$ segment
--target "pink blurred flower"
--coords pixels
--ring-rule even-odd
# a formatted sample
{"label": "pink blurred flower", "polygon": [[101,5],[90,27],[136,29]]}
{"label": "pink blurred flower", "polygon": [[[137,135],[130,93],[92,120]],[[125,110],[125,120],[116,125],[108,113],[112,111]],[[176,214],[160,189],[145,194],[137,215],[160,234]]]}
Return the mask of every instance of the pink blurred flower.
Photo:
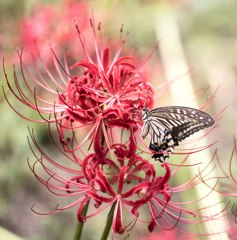
{"label": "pink blurred flower", "polygon": [[49,40],[53,43],[56,52],[60,52],[63,45],[67,52],[68,58],[73,59],[77,59],[79,54],[84,54],[79,47],[78,49],[78,43],[74,40],[77,39],[77,34],[73,26],[73,21],[76,20],[80,23],[80,28],[84,29],[89,25],[87,20],[89,15],[88,11],[88,7],[86,2],[80,2],[73,0],[65,0],[58,6],[50,5],[40,6],[40,4],[36,4],[34,7],[30,17],[25,17],[21,19],[19,25],[19,29],[20,33],[17,40],[17,45],[20,46],[23,44],[25,49],[24,60],[24,64],[32,64],[32,59],[31,54],[38,56],[37,48],[39,48],[42,57],[47,64],[51,64],[52,63],[49,49],[47,44]]}
{"label": "pink blurred flower", "polygon": [[233,226],[230,228],[228,232],[231,238],[231,239],[236,240],[237,240],[237,226],[235,226],[237,225]]}
{"label": "pink blurred flower", "polygon": [[176,231],[168,231],[158,230],[160,231],[155,231],[151,233],[144,235],[142,235],[140,234],[135,237],[139,240],[141,239],[142,240],[144,239],[149,240],[161,240],[159,239],[166,240],[195,240],[195,237],[193,236],[189,236],[184,234],[180,234]]}

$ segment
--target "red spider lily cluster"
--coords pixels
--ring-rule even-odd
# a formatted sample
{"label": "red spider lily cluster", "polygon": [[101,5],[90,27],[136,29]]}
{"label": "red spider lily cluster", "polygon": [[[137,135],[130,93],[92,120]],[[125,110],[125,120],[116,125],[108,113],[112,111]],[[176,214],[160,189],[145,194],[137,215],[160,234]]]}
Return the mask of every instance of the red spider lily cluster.
{"label": "red spider lily cluster", "polygon": [[[153,106],[155,98],[159,97],[169,86],[171,82],[154,89],[143,74],[143,70],[152,53],[148,57],[142,65],[138,66],[137,60],[131,56],[120,57],[121,50],[126,39],[123,35],[123,26],[120,30],[121,34],[116,51],[112,59],[111,49],[103,46],[101,35],[98,40],[94,19],[93,17],[90,22],[93,30],[95,49],[95,59],[91,57],[86,49],[82,34],[75,21],[78,36],[84,53],[85,59],[78,61],[69,68],[66,59],[66,55],[63,51],[63,65],[57,57],[52,47],[50,45],[54,66],[62,82],[57,81],[51,72],[43,62],[39,52],[37,53],[49,78],[57,88],[56,91],[44,78],[35,64],[38,78],[28,70],[23,60],[23,51],[19,52],[20,66],[24,83],[34,98],[33,100],[23,93],[14,69],[15,83],[18,93],[14,89],[9,82],[4,68],[5,76],[10,90],[21,103],[37,111],[43,119],[42,121],[31,120],[19,113],[12,107],[16,112],[26,119],[37,122],[57,123],[59,140],[63,146],[63,150],[54,142],[63,155],[76,164],[76,169],[71,169],[59,164],[47,156],[41,149],[37,143],[32,132],[30,136],[37,149],[41,154],[35,162],[41,164],[45,171],[49,174],[50,178],[46,181],[36,173],[34,164],[31,169],[37,179],[56,195],[65,196],[80,195],[77,201],[63,208],[56,207],[55,213],[62,211],[79,204],[77,212],[78,221],[83,222],[99,213],[110,206],[114,208],[112,228],[114,233],[122,234],[135,226],[131,222],[125,227],[122,209],[125,208],[135,221],[140,221],[148,224],[148,228],[151,233],[156,225],[165,230],[175,229],[181,232],[187,232],[178,228],[177,223],[194,224],[223,219],[223,213],[229,206],[212,216],[205,216],[198,213],[200,209],[188,210],[183,206],[201,201],[207,196],[192,202],[182,203],[172,201],[172,196],[209,180],[208,173],[202,178],[203,169],[199,174],[183,185],[172,187],[169,181],[181,166],[179,166],[172,172],[168,163],[162,164],[165,174],[160,174],[156,167],[157,163],[151,162],[149,156],[142,157],[138,143],[139,140],[143,147],[142,152],[152,154],[141,138],[139,132],[142,126],[140,114],[140,110],[145,106],[150,110]],[[55,102],[46,101],[36,94],[36,90],[32,90],[26,79],[26,73],[43,89],[54,95]],[[94,199],[97,211],[91,215],[83,216],[82,212],[89,199]],[[60,169],[74,175],[69,180],[53,172],[47,165],[45,161]],[[90,130],[81,142],[76,138],[74,132],[85,126],[91,126]],[[150,220],[146,221],[140,218],[139,211],[144,206],[148,207],[150,214]],[[85,153],[82,147],[88,140],[93,148],[93,153]],[[200,109],[204,110],[209,107],[213,99],[213,95]],[[71,76],[69,69],[77,70],[77,75]],[[162,89],[161,93],[154,97],[155,90]],[[120,141],[113,133],[121,132]],[[56,180],[60,185],[50,183],[50,179]],[[190,143],[199,140],[207,134],[197,139],[186,141]],[[194,153],[205,148],[191,149]],[[73,137],[66,137],[70,129]],[[101,33],[100,23],[97,30]],[[198,97],[205,93],[205,89]],[[210,193],[215,189],[211,188]],[[44,117],[48,114],[49,118]],[[182,164],[186,161],[186,157]]]}

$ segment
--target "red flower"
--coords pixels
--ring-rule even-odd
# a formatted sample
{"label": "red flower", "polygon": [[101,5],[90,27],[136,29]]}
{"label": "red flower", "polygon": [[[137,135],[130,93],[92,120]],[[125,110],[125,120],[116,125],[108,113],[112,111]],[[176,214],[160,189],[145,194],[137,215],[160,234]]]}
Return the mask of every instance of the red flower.
{"label": "red flower", "polygon": [[[145,223],[149,223],[148,228],[151,233],[156,225],[165,230],[175,229],[183,233],[192,234],[176,227],[179,222],[186,224],[195,224],[204,222],[217,220],[221,218],[225,210],[212,216],[204,216],[198,213],[199,209],[195,210],[186,210],[185,205],[193,204],[205,198],[207,195],[200,199],[185,203],[181,203],[172,201],[172,195],[180,192],[189,190],[199,184],[207,183],[210,179],[206,173],[204,174],[205,169],[192,179],[186,183],[175,187],[170,186],[169,181],[172,176],[181,166],[178,167],[175,171],[171,172],[169,165],[165,163],[161,166],[165,167],[165,172],[164,176],[159,176],[157,171],[154,166],[156,163],[150,163],[135,153],[136,149],[134,138],[130,135],[129,140],[126,144],[120,143],[112,144],[111,149],[101,146],[101,135],[98,130],[94,144],[94,153],[85,156],[83,160],[77,157],[72,152],[72,157],[67,157],[78,164],[80,170],[66,168],[58,164],[48,157],[39,147],[34,138],[33,134],[30,135],[34,143],[41,154],[36,163],[40,163],[43,167],[50,177],[47,181],[36,175],[34,165],[31,169],[39,181],[45,185],[53,193],[58,195],[65,196],[83,194],[80,198],[73,203],[63,208],[56,207],[56,211],[51,213],[59,212],[73,206],[80,204],[77,211],[77,216],[79,221],[84,222],[89,218],[94,216],[115,203],[113,217],[113,233],[121,234],[130,230],[124,224],[124,220],[121,208],[125,208],[134,219]],[[53,173],[45,164],[44,159],[62,170],[75,174],[70,180]],[[95,203],[95,208],[99,208],[102,203],[107,204],[89,216],[82,216],[83,209],[90,198],[94,199]],[[138,217],[140,208],[146,204],[149,207],[151,219],[150,221],[145,221]],[[61,187],[50,183],[51,178],[66,186]],[[186,214],[193,216],[193,221],[185,217]],[[169,221],[170,218],[176,221],[175,225]],[[130,184],[135,181],[139,184],[134,186]],[[145,177],[141,177],[141,173],[145,173]],[[115,191],[116,183],[118,181],[118,187]],[[209,195],[215,188],[210,189]],[[135,200],[129,200],[132,196]],[[59,194],[58,191],[64,192]],[[196,220],[195,217],[201,218]],[[130,187],[125,191],[126,187]]]}
{"label": "red flower", "polygon": [[[85,157],[82,162],[79,158],[73,159],[68,156],[69,159],[81,166],[81,170],[75,170],[66,168],[56,163],[43,152],[35,140],[33,133],[30,133],[31,138],[41,155],[31,169],[35,176],[42,184],[46,185],[49,190],[56,195],[65,196],[83,194],[83,196],[73,203],[63,208],[56,207],[56,211],[47,214],[56,213],[74,206],[81,203],[77,212],[78,220],[84,222],[88,218],[97,214],[112,204],[116,202],[113,220],[113,231],[116,233],[122,234],[126,229],[123,224],[122,213],[122,206],[124,206],[130,214],[137,216],[139,207],[146,203],[150,200],[153,193],[147,195],[135,201],[126,199],[136,194],[135,193],[151,186],[151,182],[145,181],[151,178],[154,179],[154,167],[145,160],[138,156],[129,154],[133,151],[126,150],[127,146],[123,144],[115,144],[113,147],[115,155],[121,160],[120,154],[123,152],[128,156],[123,158],[123,160],[128,160],[130,167],[123,165],[121,161],[117,162],[123,167],[119,167],[112,159],[105,158],[110,149],[105,149],[98,143],[102,140],[97,136],[94,146],[95,153],[90,154]],[[103,203],[107,203],[107,205],[93,214],[85,217],[81,215],[84,207],[89,198],[93,198],[96,202],[95,207],[98,208]],[[76,175],[69,180],[55,174],[48,168],[44,162],[45,160],[62,170],[72,173]],[[39,162],[50,177],[47,181],[43,180],[35,171],[35,164]],[[130,184],[132,179],[140,182],[137,186],[131,187],[128,191],[123,192],[125,182]],[[50,183],[51,178],[66,186],[62,187]],[[135,175],[143,170],[146,175],[145,180]],[[113,185],[118,180],[118,188],[115,192]],[[146,169],[150,166],[153,171],[153,175]],[[108,193],[107,197],[99,195],[101,193]],[[54,192],[55,190],[65,192],[61,194]],[[132,148],[135,146],[131,143],[128,146]],[[114,172],[107,172],[113,167]],[[143,162],[143,164],[135,165],[139,162]],[[127,208],[132,206],[132,211]],[[108,168],[104,170],[106,165]],[[134,169],[130,171],[129,169]],[[46,214],[38,213],[44,215]]]}
{"label": "red flower", "polygon": [[[128,56],[123,57],[119,57],[123,45],[126,38],[122,39],[123,26],[121,29],[121,34],[117,50],[113,59],[111,59],[110,48],[103,48],[101,40],[98,44],[95,28],[94,21],[92,18],[91,23],[93,29],[95,46],[96,60],[92,60],[85,48],[80,32],[76,24],[80,41],[83,48],[86,59],[77,62],[70,67],[70,69],[77,67],[83,68],[82,74],[78,69],[79,76],[71,76],[68,69],[66,60],[64,55],[65,66],[64,70],[53,51],[53,61],[56,69],[62,80],[62,84],[57,82],[47,67],[43,64],[45,70],[49,77],[59,90],[54,90],[47,81],[41,75],[36,65],[35,66],[40,78],[36,79],[29,71],[24,64],[22,58],[22,53],[19,55],[22,74],[26,86],[34,97],[34,102],[23,94],[17,78],[15,82],[19,96],[10,85],[5,69],[4,70],[7,82],[10,89],[17,99],[27,106],[38,111],[44,122],[57,122],[60,128],[60,140],[64,145],[68,145],[68,139],[65,140],[63,133],[64,129],[75,129],[80,128],[86,125],[93,125],[92,129],[82,143],[78,144],[76,148],[70,151],[74,151],[81,147],[87,139],[89,139],[94,133],[94,137],[101,126],[103,130],[108,145],[108,138],[105,127],[121,126],[127,129],[133,124],[132,131],[136,131],[139,123],[135,119],[140,114],[136,111],[146,105],[149,109],[153,106],[154,98],[153,88],[142,74],[144,68],[151,54],[147,59],[140,67],[136,67],[136,59]],[[36,95],[36,91],[31,90],[26,80],[24,69],[33,80],[45,90],[55,95],[55,101],[57,98],[57,103],[50,102],[43,99]],[[43,114],[52,114],[56,118],[50,120],[44,119]],[[60,68],[68,75],[68,82],[63,77]],[[45,104],[49,107],[42,107],[38,106],[38,102]],[[41,122],[29,119],[23,116],[24,118],[32,121]],[[79,124],[70,125],[74,122],[78,122]]]}

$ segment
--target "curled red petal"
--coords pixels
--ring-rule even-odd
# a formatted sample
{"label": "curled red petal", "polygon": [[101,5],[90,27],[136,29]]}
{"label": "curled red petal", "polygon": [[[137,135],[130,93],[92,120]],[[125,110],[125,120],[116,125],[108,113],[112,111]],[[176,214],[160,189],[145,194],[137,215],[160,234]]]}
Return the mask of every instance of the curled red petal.
{"label": "curled red petal", "polygon": [[165,191],[162,193],[165,198],[166,202],[169,202],[171,198],[170,194],[167,192]]}
{"label": "curled red petal", "polygon": [[98,179],[96,178],[94,179],[96,183],[97,183],[99,187],[101,192],[105,192],[106,191],[106,187],[105,189],[104,184]]}
{"label": "curled red petal", "polygon": [[154,228],[155,228],[156,224],[155,220],[152,220],[150,224],[149,223],[148,228],[149,232],[153,232]]}
{"label": "curled red petal", "polygon": [[130,158],[135,155],[136,149],[136,143],[135,145],[136,138],[135,138],[131,135],[133,134],[132,132],[130,133],[129,142],[130,140],[129,144],[128,149],[125,154],[126,157],[129,158]]}
{"label": "curled red petal", "polygon": [[87,61],[79,61],[77,62],[71,66],[70,65],[70,69],[72,69],[76,66],[80,66],[94,70],[94,71],[98,76],[98,67],[94,64]]}
{"label": "curled red petal", "polygon": [[166,171],[165,175],[163,176],[165,177],[162,177],[158,176],[155,180],[152,185],[153,185],[153,187],[159,188],[168,182],[171,176],[171,172],[168,164],[166,163],[165,163],[160,166],[165,167]]}
{"label": "curled red petal", "polygon": [[137,60],[131,57],[122,57],[118,59],[114,64],[115,65],[119,65],[120,64],[125,60],[132,60],[137,62]]}
{"label": "curled red petal", "polygon": [[113,189],[106,176],[101,170],[102,169],[97,169],[96,172],[97,177],[101,182],[104,186],[106,190],[111,196],[115,197],[116,195]]}
{"label": "curled red petal", "polygon": [[69,116],[71,118],[76,121],[80,122],[81,123],[88,123],[88,120],[94,120],[92,119],[87,119],[89,118],[88,114],[84,111],[79,109],[76,111],[71,111],[70,109],[66,109],[66,111],[65,111]]}
{"label": "curled red petal", "polygon": [[139,184],[133,187],[127,191],[122,195],[122,198],[125,198],[133,196],[137,191],[142,189],[145,188],[149,188],[151,186],[151,182],[146,182]]}
{"label": "curled red petal", "polygon": [[85,206],[90,198],[88,196],[84,196],[84,199],[81,203],[77,211],[77,217],[79,222],[86,222],[86,219],[83,215],[82,217],[82,212]]}
{"label": "curled red petal", "polygon": [[109,92],[107,93],[113,94],[113,90],[111,85],[109,81],[104,72],[105,71],[100,71],[100,77],[102,80],[103,84],[105,87],[105,89]]}
{"label": "curled red petal", "polygon": [[65,188],[69,190],[67,190],[68,193],[72,193],[72,191],[70,191],[70,184],[71,182],[76,180],[78,182],[76,183],[85,184],[84,182],[79,179],[84,178],[84,176],[75,176],[71,178],[70,181],[69,181],[66,183]]}
{"label": "curled red petal", "polygon": [[131,206],[137,208],[138,208],[147,203],[151,200],[154,194],[151,190],[151,192],[149,194],[138,200],[134,201],[130,200],[126,200],[124,199],[122,200],[126,205]]}
{"label": "curled red petal", "polygon": [[123,234],[124,230],[124,228],[122,220],[122,211],[120,202],[119,200],[116,204],[113,218],[113,231],[118,234]]}
{"label": "curled red petal", "polygon": [[89,191],[87,191],[87,195],[91,197],[95,200],[100,202],[109,203],[113,201],[115,199],[113,198],[108,198],[100,196],[95,192]]}
{"label": "curled red petal", "polygon": [[165,164],[162,164],[162,168],[164,166],[166,170],[166,173],[164,177],[163,178],[162,182],[159,184],[164,184],[168,182],[171,177],[171,173],[169,165],[167,163],[163,163]]}
{"label": "curled red petal", "polygon": [[107,73],[109,67],[110,57],[110,48],[106,48],[103,53],[103,63],[102,61],[103,64],[104,72]]}
{"label": "curled red petal", "polygon": [[118,180],[118,185],[117,194],[120,195],[121,195],[122,189],[123,189],[124,181],[125,174],[127,170],[129,167],[123,166],[120,172],[120,174]]}

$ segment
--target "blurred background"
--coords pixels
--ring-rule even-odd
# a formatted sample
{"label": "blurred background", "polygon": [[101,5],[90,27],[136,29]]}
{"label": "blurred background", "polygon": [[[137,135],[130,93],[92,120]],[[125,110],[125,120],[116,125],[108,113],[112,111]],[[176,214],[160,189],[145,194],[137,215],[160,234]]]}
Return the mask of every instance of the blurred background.
{"label": "blurred background", "polygon": [[[69,65],[84,58],[83,53],[73,22],[76,19],[80,29],[86,36],[85,40],[88,50],[93,52],[93,42],[89,20],[93,10],[97,24],[101,20],[103,39],[110,40],[116,49],[118,43],[120,27],[124,23],[124,33],[129,32],[128,38],[123,48],[122,55],[132,55],[135,51],[140,63],[144,61],[160,39],[159,46],[150,60],[145,70],[148,80],[156,87],[181,75],[186,73],[192,68],[189,73],[174,83],[166,93],[156,99],[155,107],[167,105],[175,100],[180,99],[175,105],[199,107],[215,93],[215,97],[212,105],[206,112],[213,116],[227,108],[222,114],[223,118],[218,123],[218,127],[198,145],[202,146],[219,141],[205,153],[199,153],[190,157],[192,162],[209,161],[217,148],[219,157],[227,173],[231,155],[234,146],[233,138],[237,133],[237,113],[236,109],[237,97],[237,83],[236,79],[237,67],[237,29],[235,24],[237,20],[237,1],[231,0],[222,1],[216,0],[182,0],[178,1],[128,0],[77,1],[73,0],[64,1],[14,0],[0,0],[0,63],[5,56],[5,67],[9,81],[14,85],[13,65],[15,64],[19,79],[23,80],[20,74],[19,60],[16,49],[24,45],[23,60],[30,70],[35,71],[30,51],[36,54],[34,39],[44,61],[52,72],[56,70],[52,66],[51,55],[48,45],[49,39],[57,55],[62,54],[62,45],[64,46]],[[0,212],[0,239],[24,239],[28,240],[49,239],[72,239],[77,223],[75,207],[54,215],[41,216],[31,212],[31,207],[34,203],[40,212],[52,212],[61,198],[50,193],[47,188],[39,183],[30,170],[26,160],[28,156],[31,163],[35,161],[27,140],[28,131],[27,127],[33,128],[37,141],[43,150],[53,159],[59,161],[65,161],[55,147],[49,136],[47,124],[29,122],[19,116],[8,106],[1,90],[0,95]],[[84,227],[83,239],[98,239],[104,227],[107,215],[107,211],[88,220]],[[3,72],[1,67],[0,74],[0,82],[4,89],[9,100],[15,109],[30,119],[41,120],[37,113],[20,103],[8,89]],[[160,239],[160,230],[156,228],[157,234],[148,235],[147,225],[138,222],[135,228],[130,233],[128,239],[140,238]],[[181,98],[197,90],[208,88],[205,95],[193,102],[188,98]],[[172,183],[182,183],[189,180],[193,173],[189,176],[181,172],[172,179]],[[227,184],[228,180],[223,180],[219,190],[237,193],[236,187]],[[167,235],[167,239],[178,239],[179,234]],[[228,215],[230,226],[234,226],[233,215]],[[224,197],[225,204],[229,201],[233,204],[237,200]],[[233,174],[237,180],[236,165],[232,165]],[[64,198],[64,205],[71,203],[72,199]],[[180,198],[186,201],[187,195],[182,192]],[[115,239],[123,239],[127,236],[115,235]],[[230,232],[226,239],[236,239]],[[222,175],[221,170],[217,168],[215,174]],[[51,95],[43,97],[53,101]],[[33,81],[29,84],[33,87],[37,85]],[[179,156],[177,162],[185,157]],[[44,176],[43,169],[38,170]],[[203,237],[199,239],[207,239],[210,237]],[[72,167],[70,161],[67,166]],[[23,90],[27,88],[22,84]],[[89,211],[93,212],[93,206]],[[42,64],[39,69],[43,69]]]}

